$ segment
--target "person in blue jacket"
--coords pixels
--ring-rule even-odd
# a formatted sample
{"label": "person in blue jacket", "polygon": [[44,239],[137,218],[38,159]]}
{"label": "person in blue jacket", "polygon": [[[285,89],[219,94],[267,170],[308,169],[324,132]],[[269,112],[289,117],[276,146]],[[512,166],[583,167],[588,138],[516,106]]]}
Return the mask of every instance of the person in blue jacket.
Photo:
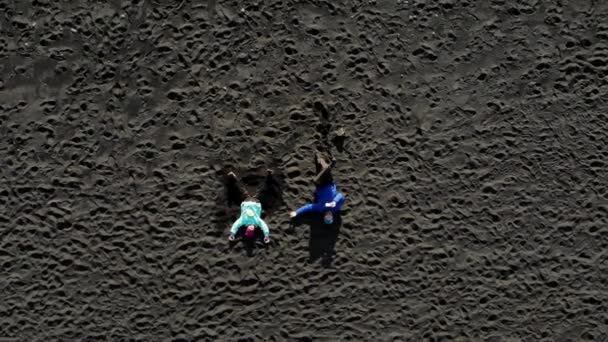
{"label": "person in blue jacket", "polygon": [[320,153],[315,153],[315,164],[317,171],[317,175],[314,180],[315,182],[315,203],[305,205],[295,211],[290,212],[290,217],[293,218],[303,214],[312,212],[323,213],[323,219],[326,224],[332,224],[334,220],[334,215],[339,214],[344,201],[344,195],[339,192],[331,174],[331,169],[333,165],[333,159],[330,163],[324,154]]}
{"label": "person in blue jacket", "polygon": [[[259,228],[263,234],[265,244],[270,242],[270,234],[268,226],[261,217],[262,209],[262,205],[258,198],[267,191],[267,187],[271,185],[273,181],[272,176],[272,171],[268,169],[266,179],[261,190],[253,196],[250,196],[246,189],[242,186],[234,172],[228,173],[229,184],[235,187],[243,201],[240,206],[241,210],[241,213],[239,217],[233,224],[230,230],[229,240],[234,241],[237,235],[242,232],[245,237],[254,238],[256,229]],[[243,231],[242,227],[246,227]]]}

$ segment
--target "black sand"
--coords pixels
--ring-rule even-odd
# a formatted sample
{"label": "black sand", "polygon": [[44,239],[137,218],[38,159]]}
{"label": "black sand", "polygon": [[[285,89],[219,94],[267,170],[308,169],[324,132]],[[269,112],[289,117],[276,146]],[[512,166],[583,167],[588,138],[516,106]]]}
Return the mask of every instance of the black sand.
{"label": "black sand", "polygon": [[[607,196],[608,114],[608,3],[601,1],[466,1],[443,0],[311,1],[124,1],[0,0],[0,341],[286,341],[602,341],[608,335]],[[267,167],[274,168],[283,185],[283,200],[266,217],[274,241],[268,249],[255,248],[249,257],[243,245],[228,248],[228,229],[238,214],[238,206],[228,207],[221,178],[233,169],[254,187]],[[341,225],[327,231],[313,220],[291,229],[287,213],[312,198],[312,153],[316,146],[330,147],[337,160],[334,174],[347,198]],[[343,127],[343,142],[335,135]]]}

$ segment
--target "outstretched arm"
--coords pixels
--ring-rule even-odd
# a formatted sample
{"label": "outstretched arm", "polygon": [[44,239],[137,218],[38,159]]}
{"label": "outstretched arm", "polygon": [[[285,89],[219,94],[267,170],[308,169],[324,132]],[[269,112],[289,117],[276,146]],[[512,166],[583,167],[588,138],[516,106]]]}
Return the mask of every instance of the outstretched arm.
{"label": "outstretched arm", "polygon": [[242,225],[242,221],[240,217],[236,220],[232,226],[230,230],[230,234],[233,235],[235,235],[238,231],[239,227]]}
{"label": "outstretched arm", "polygon": [[260,218],[259,220],[258,218],[258,225],[262,231],[265,237],[269,236],[269,229],[265,221]]}
{"label": "outstretched arm", "polygon": [[314,203],[316,204],[308,204],[300,208],[296,211],[296,215],[300,216],[299,215],[311,212],[319,212],[324,210],[324,206],[322,204],[318,204]]}
{"label": "outstretched arm", "polygon": [[345,198],[343,194],[341,193],[336,193],[338,194],[334,197],[333,201],[336,203],[335,210],[339,211],[343,203]]}

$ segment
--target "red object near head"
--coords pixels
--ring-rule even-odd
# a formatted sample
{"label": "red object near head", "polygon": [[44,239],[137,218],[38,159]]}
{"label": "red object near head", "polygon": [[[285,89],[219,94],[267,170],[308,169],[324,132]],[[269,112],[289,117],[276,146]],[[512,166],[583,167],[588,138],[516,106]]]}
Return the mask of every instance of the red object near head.
{"label": "red object near head", "polygon": [[254,225],[250,225],[246,227],[245,236],[249,238],[250,238],[254,237],[255,233],[255,227]]}

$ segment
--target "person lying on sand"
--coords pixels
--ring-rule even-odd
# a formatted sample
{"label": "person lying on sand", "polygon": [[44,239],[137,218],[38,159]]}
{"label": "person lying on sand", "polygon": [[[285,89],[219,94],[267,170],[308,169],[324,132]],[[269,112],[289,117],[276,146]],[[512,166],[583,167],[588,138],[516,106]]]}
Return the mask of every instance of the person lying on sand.
{"label": "person lying on sand", "polygon": [[324,213],[323,217],[326,224],[332,224],[334,219],[334,215],[339,213],[344,201],[344,195],[338,191],[335,183],[331,174],[331,168],[334,162],[328,162],[328,158],[324,155],[320,153],[315,153],[315,164],[317,172],[317,175],[314,180],[316,189],[315,192],[315,203],[305,205],[297,210],[290,212],[290,217],[293,218],[300,215],[311,212],[322,212]]}
{"label": "person lying on sand", "polygon": [[[232,172],[228,173],[229,180],[237,189],[241,193],[244,200],[241,204],[241,213],[239,218],[235,221],[230,230],[229,240],[234,241],[237,235],[242,232],[242,235],[248,238],[254,238],[255,236],[256,227],[258,227],[263,233],[265,243],[270,243],[269,233],[269,229],[266,223],[261,218],[262,206],[258,198],[260,193],[264,192],[265,188],[272,182],[272,171],[268,169],[266,179],[262,185],[264,187],[259,191],[253,197],[249,195],[246,189],[240,183],[236,175]],[[244,231],[240,230],[244,226],[246,227]]]}

